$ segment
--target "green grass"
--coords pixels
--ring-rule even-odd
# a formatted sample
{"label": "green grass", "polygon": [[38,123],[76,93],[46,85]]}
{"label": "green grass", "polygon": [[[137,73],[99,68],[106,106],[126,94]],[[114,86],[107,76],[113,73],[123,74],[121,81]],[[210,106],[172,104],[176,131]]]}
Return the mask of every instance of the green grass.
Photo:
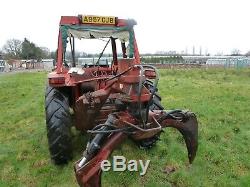
{"label": "green grass", "polygon": [[[189,69],[187,70],[160,70],[161,76],[159,87],[163,105],[168,109],[189,109],[196,113],[199,121],[199,146],[196,159],[190,168],[187,164],[187,154],[185,145],[179,133],[173,129],[166,129],[156,147],[146,151],[138,149],[129,139],[112,154],[115,155],[123,155],[128,159],[151,159],[147,174],[140,178],[139,173],[129,172],[104,172],[103,177],[103,186],[110,186],[226,186],[250,186],[250,78],[250,69]],[[0,178],[0,186],[77,186],[74,175],[73,164],[81,155],[81,151],[85,148],[86,136],[76,132],[74,134],[75,149],[73,161],[63,167],[53,165],[49,158],[44,115],[44,89],[46,82],[46,73],[41,72],[37,73],[21,73],[13,75],[0,75]],[[168,165],[173,165],[178,169],[174,172],[168,175],[161,171]]]}

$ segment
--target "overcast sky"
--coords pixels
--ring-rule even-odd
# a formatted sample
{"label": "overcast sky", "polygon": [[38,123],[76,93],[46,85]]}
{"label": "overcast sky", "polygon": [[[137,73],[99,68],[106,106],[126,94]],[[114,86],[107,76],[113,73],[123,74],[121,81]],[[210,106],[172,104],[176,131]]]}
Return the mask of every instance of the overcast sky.
{"label": "overcast sky", "polygon": [[[250,0],[156,0],[152,1],[128,0],[123,1],[113,0],[62,0],[58,1],[54,0],[2,0],[0,7],[0,47],[2,47],[8,38],[16,38],[21,40],[25,37],[40,46],[49,48],[54,51],[57,46],[58,25],[61,15],[69,15],[74,16],[79,14],[104,15],[108,15],[117,16],[121,18],[134,18],[138,24],[135,29],[138,45],[141,53],[173,50],[180,51],[188,49],[191,54],[194,45],[198,54],[201,45],[204,53],[206,49],[213,54],[218,52],[229,53],[235,48],[244,53],[250,50]],[[93,45],[92,47],[93,52],[95,52]]]}

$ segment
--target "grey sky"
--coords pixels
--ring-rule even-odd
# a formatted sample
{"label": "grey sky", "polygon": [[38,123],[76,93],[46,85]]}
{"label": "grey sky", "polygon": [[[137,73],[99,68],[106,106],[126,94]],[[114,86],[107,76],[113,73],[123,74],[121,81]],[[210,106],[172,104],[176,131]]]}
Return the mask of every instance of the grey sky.
{"label": "grey sky", "polygon": [[[138,44],[141,52],[149,52],[173,50],[182,51],[187,49],[191,54],[193,45],[196,47],[197,53],[201,45],[204,53],[206,47],[210,53],[222,52],[230,53],[232,49],[236,48],[244,53],[250,50],[250,3],[246,0],[176,0],[169,1],[167,0],[142,1],[128,0],[124,1],[110,0],[62,0],[58,1],[46,0],[9,0],[1,2],[0,13],[0,21],[1,25],[0,34],[0,47],[2,47],[7,39],[14,38],[22,40],[26,37],[39,46],[47,47],[53,50],[56,49],[57,43],[58,25],[61,15],[72,15],[85,14],[108,15],[117,16],[123,18],[132,18],[136,19],[138,24],[135,29]],[[95,51],[94,46],[90,46],[91,50]]]}

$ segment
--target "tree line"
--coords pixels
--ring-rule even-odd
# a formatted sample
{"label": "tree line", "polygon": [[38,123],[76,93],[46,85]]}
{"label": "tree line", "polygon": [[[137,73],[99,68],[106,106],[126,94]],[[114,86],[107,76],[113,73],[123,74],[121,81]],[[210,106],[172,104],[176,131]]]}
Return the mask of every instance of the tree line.
{"label": "tree line", "polygon": [[[27,39],[25,37],[23,41],[16,39],[11,39],[7,40],[5,44],[2,49],[2,51],[0,48],[0,55],[3,55],[3,58],[7,60],[12,59],[34,59],[40,61],[41,59],[50,58],[56,60],[56,56],[57,51],[50,51],[48,48],[44,47],[39,47],[35,44]],[[83,52],[75,51],[75,58],[86,57],[98,57],[100,53],[90,54]],[[72,59],[72,55],[71,51],[66,51],[65,54],[65,59],[71,60]],[[102,56],[113,56],[110,54],[105,54]]]}
{"label": "tree line", "polygon": [[[1,59],[1,54],[3,55],[4,59],[8,60],[11,59],[34,59],[39,61],[42,59],[47,58],[51,58],[55,60],[56,60],[56,51],[49,52],[51,51],[48,48],[44,47],[39,47],[35,44],[27,39],[25,37],[23,41],[16,39],[8,39],[2,49],[2,52],[0,49],[0,57]],[[143,56],[151,56],[150,58],[145,58],[143,57],[142,60],[146,63],[161,63],[165,62],[169,63],[177,61],[178,63],[183,62],[183,58],[179,55],[178,54],[167,57],[153,58],[156,56],[162,56],[162,54],[152,53],[148,53],[144,54],[140,54]],[[100,55],[98,54],[88,54],[84,52],[80,52],[76,51],[75,54],[75,58],[84,57],[96,57]],[[235,49],[234,49],[231,54],[233,56],[238,55],[242,55],[239,50]],[[66,51],[65,56],[66,59],[71,59],[72,55],[70,51]],[[104,54],[102,55],[108,57],[113,56],[110,54]],[[249,51],[244,55],[246,56],[250,56],[250,51]]]}
{"label": "tree line", "polygon": [[51,58],[51,54],[48,48],[43,47],[39,47],[35,44],[27,39],[25,37],[23,41],[16,39],[11,39],[7,40],[5,44],[2,49],[2,51],[3,55],[6,60],[11,59],[34,59],[39,61],[44,58]]}

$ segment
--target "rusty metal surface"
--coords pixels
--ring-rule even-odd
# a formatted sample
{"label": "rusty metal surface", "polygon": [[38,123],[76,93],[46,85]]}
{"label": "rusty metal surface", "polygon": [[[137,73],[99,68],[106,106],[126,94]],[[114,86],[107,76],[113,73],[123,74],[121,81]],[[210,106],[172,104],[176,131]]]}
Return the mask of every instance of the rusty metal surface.
{"label": "rusty metal surface", "polygon": [[[74,107],[76,123],[75,125],[77,129],[81,130],[85,130],[90,129],[94,127],[95,123],[94,124],[95,119],[102,115],[101,111],[103,106],[108,98],[117,99],[121,100],[121,101],[129,103],[134,102],[148,102],[151,98],[151,94],[147,88],[142,87],[140,96],[138,94],[138,90],[137,85],[140,78],[138,78],[140,73],[137,67],[133,68],[130,68],[122,72],[120,76],[111,80],[102,81],[104,84],[98,84],[99,86],[95,85],[92,79],[93,83],[88,82],[90,87],[92,86],[96,91],[90,92],[85,93],[80,96],[78,95],[75,96],[76,102],[74,103]],[[145,81],[145,76],[140,76],[143,77],[140,81]],[[75,95],[79,93],[79,91],[75,91]],[[127,72],[124,75],[123,72]],[[86,83],[82,83],[85,85],[86,87]],[[113,111],[111,109],[110,113]]]}
{"label": "rusty metal surface", "polygon": [[[196,117],[193,113],[179,110],[167,111],[155,110],[151,112],[150,106],[157,91],[157,86],[159,75],[156,69],[149,65],[141,65],[140,57],[134,33],[132,37],[134,58],[127,58],[125,43],[122,43],[122,50],[124,59],[118,59],[115,39],[111,37],[113,64],[109,67],[103,67],[99,66],[87,67],[81,69],[81,74],[69,71],[70,68],[63,65],[63,51],[62,34],[59,29],[56,70],[48,75],[49,83],[51,87],[63,87],[69,90],[70,106],[74,111],[75,126],[79,130],[91,132],[93,137],[90,141],[85,151],[83,158],[75,163],[75,172],[78,183],[82,186],[101,186],[101,175],[100,164],[102,160],[107,159],[116,146],[121,144],[128,136],[135,141],[148,139],[153,137],[160,133],[163,128],[170,127],[176,128],[182,135],[185,141],[188,152],[189,163],[192,163],[196,155],[198,144],[198,123]],[[61,16],[60,25],[69,25],[82,24],[78,16]],[[116,23],[116,27],[129,26],[128,20],[117,19]],[[119,100],[119,104],[114,103]],[[100,27],[106,25],[99,25]]]}
{"label": "rusty metal surface", "polygon": [[133,135],[130,136],[135,140],[139,140],[148,138],[152,137],[160,132],[162,129],[161,125],[157,122],[154,117],[152,117],[154,120],[150,123],[146,124],[146,128],[142,128],[139,126],[133,124],[126,121],[124,121],[125,124],[134,128],[135,130]]}
{"label": "rusty metal surface", "polygon": [[[114,116],[110,119],[112,120],[112,124],[116,126],[116,129],[121,129],[125,127],[129,127],[130,138],[138,140],[152,137],[158,133],[164,128],[171,127],[175,128],[182,134],[186,144],[188,152],[188,158],[191,165],[196,155],[197,150],[198,146],[198,123],[195,115],[191,112],[177,110],[174,111],[151,111],[149,117],[148,122],[149,120],[148,126],[144,130],[140,125],[138,120],[132,115],[127,112],[118,112],[111,114]],[[116,146],[122,142],[126,136],[126,132],[113,133],[113,134],[107,138],[105,145],[103,145],[99,152],[83,166],[81,167],[78,166],[80,159],[75,165],[75,169],[77,180],[79,185],[90,186],[101,186],[101,172],[100,167],[101,161],[107,159],[110,154]]]}
{"label": "rusty metal surface", "polygon": [[[100,177],[101,175],[100,164],[102,160],[107,159],[110,154],[116,146],[120,144],[127,135],[136,141],[151,138],[160,133],[163,128],[170,127],[176,128],[182,135],[185,141],[188,153],[189,162],[192,163],[196,155],[198,144],[198,125],[196,117],[193,113],[179,110],[169,111],[147,111],[146,105],[152,98],[152,94],[148,88],[141,84],[146,81],[146,78],[158,79],[158,74],[148,66],[144,69],[144,67],[140,65],[135,65],[122,71],[116,76],[104,79],[88,78],[88,87],[93,87],[93,91],[89,91],[80,95],[79,94],[79,86],[75,91],[75,100],[74,107],[76,123],[76,127],[81,130],[95,129],[89,132],[97,134],[102,133],[106,133],[113,134],[104,139],[104,145],[98,145],[102,148],[92,157],[91,155],[86,165],[79,167],[78,165],[80,161],[77,162],[75,166],[75,170],[78,183],[85,186],[101,186],[101,181]],[[105,103],[109,98],[114,100],[117,99],[126,105],[124,111],[116,111],[115,107],[105,107]],[[112,128],[104,131],[100,130],[96,130],[95,127],[109,119],[110,114],[112,114]],[[75,77],[71,83],[80,82],[85,78],[81,77]],[[146,117],[146,121],[143,117],[141,111],[143,108]]]}
{"label": "rusty metal surface", "polygon": [[188,156],[190,164],[192,163],[196,155],[196,154],[198,147],[198,124],[197,119],[194,113],[190,112],[186,112],[183,120],[166,119],[161,122],[163,128],[166,127],[172,127],[177,129],[182,135],[185,141],[188,152]]}
{"label": "rusty metal surface", "polygon": [[92,187],[96,187],[101,186],[101,168],[100,170],[101,161],[108,158],[116,146],[120,145],[125,139],[126,139],[127,135],[121,132],[110,136],[100,150],[97,155],[84,165],[85,166],[79,167],[78,165],[80,161],[79,159],[75,164],[75,168],[74,166],[77,181],[80,186]]}

